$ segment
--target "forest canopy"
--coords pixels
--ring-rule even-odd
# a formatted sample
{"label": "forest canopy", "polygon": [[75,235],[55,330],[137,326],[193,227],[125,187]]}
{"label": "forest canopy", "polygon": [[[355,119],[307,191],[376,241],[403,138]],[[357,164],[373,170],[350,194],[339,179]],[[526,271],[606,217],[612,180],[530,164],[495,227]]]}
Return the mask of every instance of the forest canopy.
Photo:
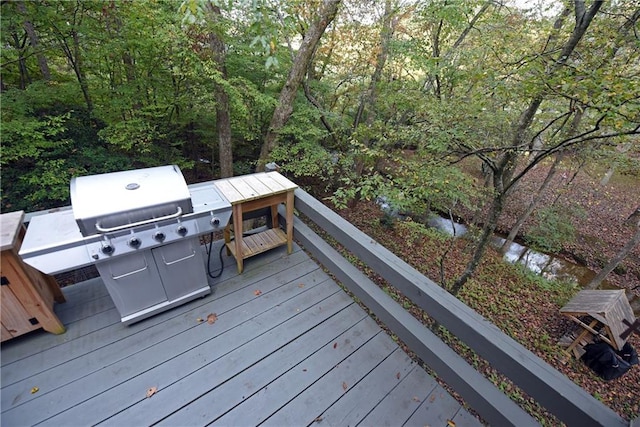
{"label": "forest canopy", "polygon": [[[441,209],[464,199],[472,187],[458,172],[456,161],[469,156],[478,159],[485,175],[507,172],[528,153],[549,158],[567,155],[571,161],[597,160],[632,174],[637,171],[639,109],[637,7],[634,1],[565,2],[565,8],[533,2],[530,9],[521,9],[506,1],[343,1],[323,32],[290,100],[291,113],[273,133],[271,119],[298,53],[323,4],[319,1],[276,2],[169,1],[16,1],[2,2],[2,210],[36,210],[68,204],[68,180],[73,176],[173,163],[179,164],[192,180],[213,179],[221,174],[221,105],[227,109],[229,155],[222,155],[234,174],[250,172],[258,166],[262,145],[271,132],[275,141],[267,155],[300,180],[349,198],[370,196],[366,190],[384,183],[399,205],[425,205]],[[562,56],[584,14],[601,2],[569,55]],[[418,153],[415,158],[397,157],[408,150]],[[383,165],[398,164],[392,177]],[[501,170],[504,153],[515,153]]]}

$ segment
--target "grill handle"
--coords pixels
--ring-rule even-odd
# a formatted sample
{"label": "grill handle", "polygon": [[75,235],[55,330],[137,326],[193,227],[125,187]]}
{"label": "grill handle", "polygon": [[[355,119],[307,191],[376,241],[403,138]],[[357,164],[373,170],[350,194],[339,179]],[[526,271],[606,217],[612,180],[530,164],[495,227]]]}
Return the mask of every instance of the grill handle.
{"label": "grill handle", "polygon": [[120,275],[116,276],[115,277],[112,273],[112,279],[115,280],[119,280],[126,277],[134,275],[140,273],[144,271],[148,268],[148,265],[145,261],[145,266],[139,269]]}
{"label": "grill handle", "polygon": [[164,254],[162,255],[163,261],[167,266],[175,264],[186,260],[195,256],[196,252],[194,249],[193,252],[191,254],[179,259],[172,261],[167,261],[165,257],[164,258]]}
{"label": "grill handle", "polygon": [[182,209],[179,205],[177,208],[177,212],[166,216],[157,218],[153,218],[146,220],[141,221],[134,223],[126,224],[119,226],[107,228],[103,228],[100,224],[100,221],[96,222],[96,230],[101,233],[108,233],[122,230],[134,227],[136,227],[165,220],[176,218],[182,215]]}

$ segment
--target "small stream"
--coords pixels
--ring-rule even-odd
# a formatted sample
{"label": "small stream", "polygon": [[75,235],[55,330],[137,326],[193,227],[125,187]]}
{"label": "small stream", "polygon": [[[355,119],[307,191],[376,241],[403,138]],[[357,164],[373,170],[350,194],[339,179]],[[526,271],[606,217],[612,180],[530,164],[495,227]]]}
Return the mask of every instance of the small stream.
{"label": "small stream", "polygon": [[[513,242],[504,256],[505,260],[512,263],[519,263],[525,266],[530,270],[541,275],[547,279],[560,281],[570,283],[574,283],[576,286],[583,287],[589,283],[596,273],[584,266],[566,260],[553,255],[538,252],[520,244]],[[431,215],[427,221],[427,225],[446,233],[457,237],[462,236],[468,231],[466,226],[436,215]],[[505,239],[496,235],[492,239],[492,245],[497,248],[501,247]],[[616,289],[605,280],[600,285],[599,289]]]}
{"label": "small stream", "polygon": [[[511,263],[520,263],[533,272],[542,276],[547,279],[572,284],[577,287],[585,287],[595,277],[596,273],[587,267],[550,254],[541,253],[513,241],[504,255],[505,260]],[[426,222],[427,226],[434,228],[451,236],[459,237],[464,235],[468,231],[466,226],[435,214],[430,214]],[[385,213],[393,217],[400,218],[406,217],[391,206],[385,196],[377,197],[376,202]],[[503,245],[506,239],[495,234],[490,242],[494,247],[499,248]],[[620,287],[610,284],[607,280],[603,280],[597,288],[604,290],[612,290],[621,289]],[[639,297],[635,294],[630,302],[633,304]],[[635,310],[634,314],[640,317],[640,310]]]}

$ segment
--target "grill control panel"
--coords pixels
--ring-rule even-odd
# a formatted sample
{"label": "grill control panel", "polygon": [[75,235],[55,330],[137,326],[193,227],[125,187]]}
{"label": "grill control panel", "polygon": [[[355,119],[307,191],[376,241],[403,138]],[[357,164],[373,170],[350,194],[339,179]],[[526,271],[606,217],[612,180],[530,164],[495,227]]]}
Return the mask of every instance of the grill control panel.
{"label": "grill control panel", "polygon": [[209,216],[197,215],[177,221],[175,220],[142,228],[131,229],[102,235],[102,240],[96,240],[86,245],[90,257],[94,260],[108,259],[125,254],[149,249],[180,240],[215,231],[220,230],[228,223],[230,215],[225,213],[221,215],[215,212],[209,212]]}

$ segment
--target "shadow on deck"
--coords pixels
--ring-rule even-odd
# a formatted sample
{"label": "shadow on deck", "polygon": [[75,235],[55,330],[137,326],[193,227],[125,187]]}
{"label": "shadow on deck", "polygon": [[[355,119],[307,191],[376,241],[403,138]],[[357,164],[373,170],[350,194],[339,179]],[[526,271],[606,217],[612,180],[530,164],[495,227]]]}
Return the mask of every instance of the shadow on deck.
{"label": "shadow on deck", "polygon": [[[226,268],[220,278],[209,280],[213,290],[210,295],[127,327],[120,323],[120,317],[99,277],[64,288],[67,302],[55,307],[68,332],[57,336],[39,330],[2,344],[2,424],[7,426],[28,425],[187,425],[342,425],[423,425],[444,426],[450,419],[458,426],[481,424],[465,410],[419,366],[314,262],[298,246],[290,256],[283,247],[248,260],[243,275],[237,275],[234,260],[225,257]],[[213,324],[206,322],[209,314],[218,316]],[[154,388],[155,393],[147,398],[147,390]],[[219,252],[214,244],[213,257]]]}

